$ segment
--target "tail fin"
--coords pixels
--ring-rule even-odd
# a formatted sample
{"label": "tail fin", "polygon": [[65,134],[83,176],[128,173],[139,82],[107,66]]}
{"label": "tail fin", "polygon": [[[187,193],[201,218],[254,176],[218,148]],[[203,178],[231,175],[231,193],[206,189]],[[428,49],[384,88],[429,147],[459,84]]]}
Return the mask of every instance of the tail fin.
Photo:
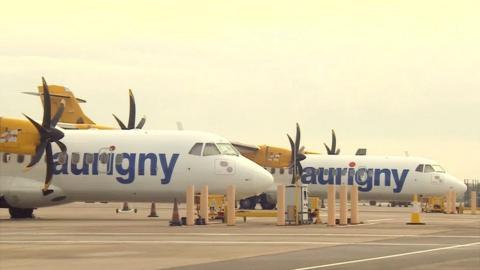
{"label": "tail fin", "polygon": [[[85,103],[86,101],[82,99],[76,98],[72,92],[67,88],[63,86],[53,85],[49,85],[49,89],[51,98],[51,107],[52,115],[57,111],[61,101],[65,99],[65,109],[59,121],[59,122],[73,124],[96,124],[87,116],[86,116],[79,105],[79,103]],[[25,92],[25,94],[30,94],[40,96],[43,104],[43,86],[38,86],[38,94],[30,92]]]}

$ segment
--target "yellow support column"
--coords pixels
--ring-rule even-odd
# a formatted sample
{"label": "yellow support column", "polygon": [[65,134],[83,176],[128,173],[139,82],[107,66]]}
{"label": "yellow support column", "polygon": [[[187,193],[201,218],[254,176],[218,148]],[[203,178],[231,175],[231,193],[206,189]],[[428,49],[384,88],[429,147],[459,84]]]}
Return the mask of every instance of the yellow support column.
{"label": "yellow support column", "polygon": [[194,217],[194,185],[190,185],[187,189],[186,194],[186,225],[190,226],[194,225],[195,222]]}
{"label": "yellow support column", "polygon": [[471,194],[471,204],[470,202],[471,209],[471,213],[472,215],[476,215],[477,201],[477,193],[474,191],[472,191]]}
{"label": "yellow support column", "polygon": [[208,186],[204,186],[202,189],[200,197],[200,215],[204,220],[206,226],[208,223],[209,216],[208,197]]}
{"label": "yellow support column", "polygon": [[347,186],[344,184],[343,183],[340,187],[339,197],[340,203],[340,219],[339,224],[342,225],[346,225],[348,224],[347,211],[347,201],[348,193]]}
{"label": "yellow support column", "polygon": [[328,185],[328,195],[327,193],[328,200],[328,226],[334,226],[336,225],[335,218],[336,211],[335,206],[336,202],[335,185],[330,185],[332,184]]}
{"label": "yellow support column", "polygon": [[285,185],[278,185],[277,188],[277,225],[280,226],[284,226],[285,224]]}
{"label": "yellow support column", "polygon": [[357,185],[353,185],[351,188],[351,224],[359,224],[358,202],[358,187]]}
{"label": "yellow support column", "polygon": [[235,187],[236,186],[232,185],[228,187],[227,192],[227,205],[228,209],[227,218],[227,225],[230,226],[234,226],[235,224]]}

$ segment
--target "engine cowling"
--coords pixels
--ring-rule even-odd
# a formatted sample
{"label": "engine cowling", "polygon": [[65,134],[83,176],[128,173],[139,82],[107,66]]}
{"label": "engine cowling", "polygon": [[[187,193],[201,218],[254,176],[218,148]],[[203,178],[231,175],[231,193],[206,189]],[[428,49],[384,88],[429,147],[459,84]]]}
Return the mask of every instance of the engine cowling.
{"label": "engine cowling", "polygon": [[10,177],[6,176],[2,181],[0,188],[1,193],[3,193],[3,199],[8,207],[23,208],[33,208],[57,205],[63,204],[71,202],[68,198],[63,190],[57,186],[51,185],[51,187],[54,191],[54,196],[44,196],[42,193],[40,188],[43,183],[31,179],[19,177]]}

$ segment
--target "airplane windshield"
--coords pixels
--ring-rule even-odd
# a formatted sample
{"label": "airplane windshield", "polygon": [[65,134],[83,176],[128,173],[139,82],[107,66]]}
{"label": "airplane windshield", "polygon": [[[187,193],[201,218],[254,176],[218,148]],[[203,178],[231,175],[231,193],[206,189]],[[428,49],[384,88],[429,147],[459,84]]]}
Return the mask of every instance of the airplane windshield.
{"label": "airplane windshield", "polygon": [[229,143],[218,143],[216,144],[221,153],[221,154],[226,155],[232,155],[239,156],[239,152]]}
{"label": "airplane windshield", "polygon": [[445,170],[439,165],[432,165],[433,168],[435,172],[444,173],[445,173]]}

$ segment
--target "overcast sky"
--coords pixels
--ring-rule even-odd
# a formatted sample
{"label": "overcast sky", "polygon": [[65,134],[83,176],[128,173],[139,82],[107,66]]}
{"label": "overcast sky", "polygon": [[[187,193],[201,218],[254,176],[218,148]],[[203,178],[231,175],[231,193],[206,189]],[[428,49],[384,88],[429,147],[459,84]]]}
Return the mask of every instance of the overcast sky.
{"label": "overcast sky", "polygon": [[480,178],[480,4],[476,1],[188,1],[47,1],[6,1],[0,10],[0,116],[21,117],[21,112],[41,118],[42,112],[38,98],[22,95],[20,91],[35,91],[44,75],[49,84],[65,85],[79,97],[89,100],[83,109],[96,123],[116,125],[110,113],[115,113],[127,121],[129,87],[135,92],[138,116],[147,115],[146,129],[176,129],[176,121],[182,121],[186,129],[209,131],[233,140],[253,144],[289,145],[285,133],[294,133],[295,123],[299,122],[302,129],[302,143],[310,150],[324,152],[323,142],[330,142],[330,130],[335,129],[342,154],[354,153],[358,147],[368,147],[369,154],[404,155],[406,150],[411,155],[434,159],[459,178]]}

